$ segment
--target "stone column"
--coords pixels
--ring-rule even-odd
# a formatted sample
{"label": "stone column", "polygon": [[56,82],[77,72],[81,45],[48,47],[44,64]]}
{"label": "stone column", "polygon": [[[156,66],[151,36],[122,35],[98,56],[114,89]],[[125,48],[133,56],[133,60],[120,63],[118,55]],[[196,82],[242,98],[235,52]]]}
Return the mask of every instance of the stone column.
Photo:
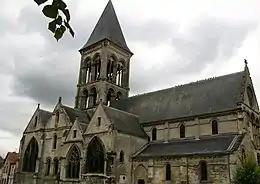
{"label": "stone column", "polygon": [[94,65],[92,61],[91,69],[91,73],[90,78],[91,76],[90,81],[90,82],[94,82],[95,80],[96,71],[95,70],[95,63]]}
{"label": "stone column", "polygon": [[85,84],[86,82],[86,77],[87,71],[86,73],[87,69],[85,66],[84,68],[80,69],[82,70],[81,75],[81,84]]}
{"label": "stone column", "polygon": [[108,55],[107,42],[104,42],[103,47],[102,45],[101,58],[101,63],[100,76],[101,80],[106,80],[107,78],[107,69],[108,59]]}
{"label": "stone column", "polygon": [[116,84],[116,80],[117,70],[117,63],[113,63],[113,72],[112,83],[115,84]]}
{"label": "stone column", "polygon": [[62,158],[60,161],[60,179],[63,180],[66,178],[66,167],[65,158]]}

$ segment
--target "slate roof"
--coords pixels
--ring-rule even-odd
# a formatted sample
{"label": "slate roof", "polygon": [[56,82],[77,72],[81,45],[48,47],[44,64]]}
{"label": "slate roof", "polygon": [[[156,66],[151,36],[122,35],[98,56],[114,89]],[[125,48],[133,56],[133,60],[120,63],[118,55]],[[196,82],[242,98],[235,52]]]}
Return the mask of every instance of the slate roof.
{"label": "slate roof", "polygon": [[241,94],[242,86],[244,82],[244,71],[235,73],[214,78],[200,81],[170,88],[145,94],[131,97],[130,98],[114,102],[111,107],[137,115],[140,119],[140,123],[146,123],[164,120],[167,120],[192,116],[229,110],[237,108],[237,103],[242,101]]}
{"label": "slate roof", "polygon": [[41,122],[44,124],[47,123],[47,122],[50,118],[52,115],[52,113],[48,111],[42,109],[38,109],[40,118],[41,118]]}
{"label": "slate roof", "polygon": [[118,131],[121,132],[131,135],[138,136],[136,137],[148,138],[147,135],[141,127],[137,116],[133,115],[129,113],[118,110],[110,107],[104,106],[103,107],[105,112],[108,117]]}
{"label": "slate roof", "polygon": [[212,136],[202,137],[198,140],[192,139],[194,140],[180,140],[170,141],[166,143],[162,142],[152,142],[148,143],[146,147],[136,153],[133,157],[144,157],[171,156],[177,156],[175,157],[181,156],[204,155],[210,155],[227,154],[237,150],[242,140],[243,140],[244,134],[226,134],[224,135]]}
{"label": "slate roof", "polygon": [[64,105],[62,107],[64,108],[72,123],[73,121],[73,124],[76,119],[77,116],[78,118],[78,119],[81,123],[85,123],[88,124],[90,119],[90,118],[86,112],[78,110],[79,109],[75,109]]}
{"label": "slate roof", "polygon": [[112,3],[111,0],[109,0],[109,1],[104,10],[94,29],[87,42],[83,47],[81,50],[86,48],[102,40],[107,39],[114,43],[115,44],[132,53],[128,47],[127,45],[121,28]]}

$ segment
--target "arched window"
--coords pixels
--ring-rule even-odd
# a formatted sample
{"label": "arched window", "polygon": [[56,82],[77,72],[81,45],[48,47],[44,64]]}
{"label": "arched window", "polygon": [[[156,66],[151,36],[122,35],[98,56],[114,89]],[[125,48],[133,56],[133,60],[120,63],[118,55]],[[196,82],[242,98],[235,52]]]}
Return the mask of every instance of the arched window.
{"label": "arched window", "polygon": [[213,120],[211,123],[212,127],[212,133],[213,135],[218,134],[218,124],[217,120]]}
{"label": "arched window", "polygon": [[154,128],[152,130],[152,140],[156,140],[157,138],[157,130],[158,129]]}
{"label": "arched window", "polygon": [[38,116],[36,116],[34,120],[34,127],[36,127],[38,122]]}
{"label": "arched window", "polygon": [[53,143],[52,148],[55,149],[56,149],[57,145],[57,136],[58,135],[54,134],[53,139]]}
{"label": "arched window", "polygon": [[207,168],[207,163],[205,161],[201,161],[199,165],[200,169],[200,181],[207,181],[208,177]]}
{"label": "arched window", "polygon": [[54,158],[53,163],[53,172],[54,176],[58,174],[59,170],[59,162],[58,158]]}
{"label": "arched window", "polygon": [[114,58],[113,56],[109,58],[107,66],[107,77],[108,81],[112,81],[113,77],[114,67],[114,65],[116,61],[115,56]]}
{"label": "arched window", "polygon": [[121,92],[117,92],[115,100],[120,100],[122,95],[122,93]]}
{"label": "arched window", "polygon": [[115,93],[113,89],[110,88],[108,91],[107,96],[107,100],[106,105],[109,106],[111,105],[111,101],[112,101],[114,97],[114,93]]}
{"label": "arched window", "polygon": [[101,61],[100,57],[98,54],[97,57],[96,55],[94,59],[95,67],[95,80],[98,80],[100,77]]}
{"label": "arched window", "polygon": [[83,92],[83,107],[86,108],[89,106],[89,97],[88,92],[89,91],[85,90]]}
{"label": "arched window", "polygon": [[121,151],[120,152],[119,158],[120,156],[119,161],[119,162],[123,163],[124,161],[124,153],[125,152]]}
{"label": "arched window", "polygon": [[168,164],[166,166],[166,181],[170,181],[171,179],[171,166],[172,165]]}
{"label": "arched window", "polygon": [[92,88],[91,91],[92,101],[92,105],[95,106],[97,102],[96,103],[97,99],[97,92],[96,88]]}
{"label": "arched window", "polygon": [[50,175],[51,161],[51,160],[52,159],[48,158],[46,160],[46,170],[45,174],[46,176]]}
{"label": "arched window", "polygon": [[105,154],[104,147],[102,142],[99,138],[95,137],[94,137],[89,144],[87,150],[87,154],[86,171],[88,173],[104,173]]}
{"label": "arched window", "polygon": [[86,83],[92,82],[91,81],[91,62],[90,59],[87,63],[86,70]]}
{"label": "arched window", "polygon": [[185,127],[182,123],[180,126],[180,138],[185,138]]}
{"label": "arched window", "polygon": [[73,146],[70,151],[67,157],[67,178],[79,178],[80,166],[80,154],[76,146]]}
{"label": "arched window", "polygon": [[37,159],[38,157],[38,144],[35,138],[32,138],[27,147],[24,154],[23,159],[23,172],[35,172]]}
{"label": "arched window", "polygon": [[120,65],[117,66],[116,77],[116,85],[117,85],[121,86],[122,84],[122,79],[123,71],[123,67]]}

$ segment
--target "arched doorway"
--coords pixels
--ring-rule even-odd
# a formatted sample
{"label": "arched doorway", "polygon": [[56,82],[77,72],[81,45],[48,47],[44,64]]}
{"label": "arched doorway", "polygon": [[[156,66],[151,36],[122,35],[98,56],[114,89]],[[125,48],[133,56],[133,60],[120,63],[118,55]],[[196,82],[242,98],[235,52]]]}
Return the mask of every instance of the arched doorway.
{"label": "arched doorway", "polygon": [[148,179],[148,172],[146,168],[142,165],[138,165],[134,171],[134,180],[135,182],[133,183],[138,184],[143,184],[147,183]]}
{"label": "arched doorway", "polygon": [[104,147],[102,142],[99,138],[95,137],[94,137],[89,144],[87,150],[86,170],[87,173],[104,173],[105,154]]}
{"label": "arched doorway", "polygon": [[38,144],[35,138],[33,137],[29,143],[25,151],[23,158],[23,166],[22,171],[25,172],[35,172],[37,159],[38,157],[38,150],[39,152]]}
{"label": "arched doorway", "polygon": [[138,184],[145,184],[145,181],[143,179],[139,179],[138,182]]}

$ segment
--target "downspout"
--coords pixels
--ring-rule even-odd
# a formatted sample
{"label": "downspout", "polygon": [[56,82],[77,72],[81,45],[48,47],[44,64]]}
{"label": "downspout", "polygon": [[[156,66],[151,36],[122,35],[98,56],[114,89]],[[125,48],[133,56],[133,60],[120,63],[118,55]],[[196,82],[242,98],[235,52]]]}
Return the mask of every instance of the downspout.
{"label": "downspout", "polygon": [[228,169],[229,179],[229,183],[231,183],[231,179],[230,166],[230,154],[228,154]]}
{"label": "downspout", "polygon": [[43,162],[44,154],[45,140],[45,134],[43,134],[42,145],[41,154],[41,158],[38,168],[39,166],[39,170],[38,171],[40,176],[43,176],[44,173],[42,172],[43,170],[43,166],[44,160]]}

